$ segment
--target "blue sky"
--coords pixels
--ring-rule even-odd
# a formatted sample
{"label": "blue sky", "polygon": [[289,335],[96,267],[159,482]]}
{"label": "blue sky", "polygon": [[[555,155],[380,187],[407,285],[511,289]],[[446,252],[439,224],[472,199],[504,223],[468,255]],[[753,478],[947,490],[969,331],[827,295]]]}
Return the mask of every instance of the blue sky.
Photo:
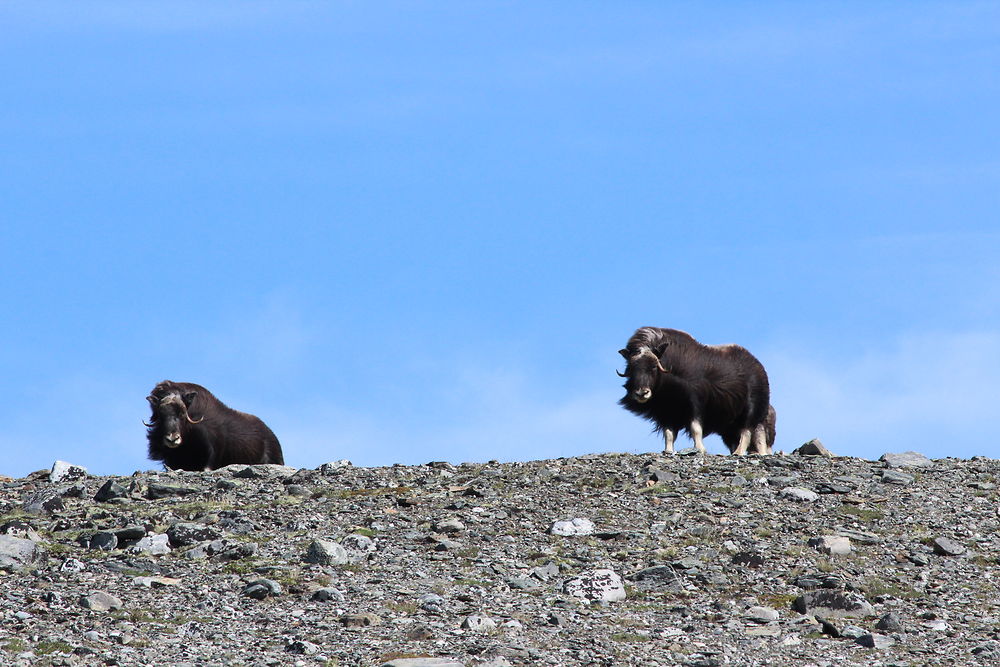
{"label": "blue sky", "polygon": [[[307,467],[346,457],[358,465],[532,459],[615,451],[658,451],[663,445],[648,424],[620,409],[619,349],[639,325],[683,328],[705,343],[739,342],[758,355],[770,373],[781,450],[819,436],[835,453],[869,457],[913,448],[931,456],[1000,456],[995,430],[1000,390],[1000,7],[994,3],[334,2],[28,2],[0,3],[0,443],[3,474],[19,476],[63,458],[105,475],[152,468],[145,449],[146,393],[161,379],[199,382],[231,406],[260,415],[281,439],[288,464]],[[713,435],[709,451],[726,451]]]}

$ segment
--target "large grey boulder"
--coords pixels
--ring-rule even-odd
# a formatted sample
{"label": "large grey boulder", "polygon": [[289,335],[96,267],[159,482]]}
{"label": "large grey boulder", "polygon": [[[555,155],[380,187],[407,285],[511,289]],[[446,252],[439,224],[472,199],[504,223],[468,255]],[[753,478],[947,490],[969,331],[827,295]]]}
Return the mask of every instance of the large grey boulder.
{"label": "large grey boulder", "polygon": [[305,561],[309,563],[313,563],[321,565],[344,565],[350,562],[350,557],[346,549],[340,544],[331,540],[319,539],[315,539],[310,543],[305,556]]}
{"label": "large grey boulder", "polygon": [[889,468],[916,467],[921,468],[934,466],[934,462],[922,454],[911,451],[900,453],[886,453],[881,456],[879,460],[885,462]]}
{"label": "large grey boulder", "polygon": [[32,540],[19,538],[9,535],[0,535],[0,569],[17,569],[29,565],[38,559],[38,548]]}

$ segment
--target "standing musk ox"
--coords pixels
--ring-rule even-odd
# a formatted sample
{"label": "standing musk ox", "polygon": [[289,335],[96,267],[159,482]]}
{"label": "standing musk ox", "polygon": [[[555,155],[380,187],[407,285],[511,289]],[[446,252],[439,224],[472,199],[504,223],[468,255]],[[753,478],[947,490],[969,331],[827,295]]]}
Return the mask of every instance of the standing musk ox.
{"label": "standing musk ox", "polygon": [[156,385],[147,399],[151,406],[152,416],[149,423],[143,422],[148,428],[149,459],[163,461],[167,468],[194,471],[212,470],[232,464],[284,464],[282,451],[276,436],[258,417],[231,409],[218,400],[210,391],[197,384],[164,381]]}
{"label": "standing musk ox", "polygon": [[627,362],[625,373],[617,372],[626,379],[627,394],[618,402],[626,409],[653,422],[664,437],[666,453],[673,453],[676,434],[681,430],[687,430],[700,454],[704,452],[703,436],[718,433],[732,454],[745,455],[752,440],[758,454],[769,454],[775,438],[776,414],[770,403],[768,376],[761,363],[743,347],[734,344],[713,346],[703,345],[683,331],[644,326],[637,330],[620,353]]}

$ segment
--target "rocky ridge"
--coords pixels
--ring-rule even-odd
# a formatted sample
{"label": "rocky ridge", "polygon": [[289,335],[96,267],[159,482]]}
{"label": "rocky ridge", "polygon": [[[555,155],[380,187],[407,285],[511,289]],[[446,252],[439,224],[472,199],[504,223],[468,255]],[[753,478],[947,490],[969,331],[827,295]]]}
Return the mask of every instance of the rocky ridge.
{"label": "rocky ridge", "polygon": [[505,665],[851,665],[994,664],[1000,661],[1000,515],[998,511],[1000,461],[982,458],[929,460],[917,454],[888,454],[878,461],[833,457],[817,442],[788,455],[764,457],[605,454],[555,460],[358,468],[342,461],[302,470],[278,466],[233,466],[210,473],[144,471],[127,477],[97,477],[64,462],[22,479],[6,480],[0,489],[0,663],[16,665],[316,665],[416,667],[501,667]]}

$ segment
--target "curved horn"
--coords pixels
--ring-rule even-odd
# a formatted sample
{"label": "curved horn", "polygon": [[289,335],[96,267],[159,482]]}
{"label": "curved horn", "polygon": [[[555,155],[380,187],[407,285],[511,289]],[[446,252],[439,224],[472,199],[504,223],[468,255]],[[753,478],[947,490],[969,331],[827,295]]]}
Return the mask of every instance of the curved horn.
{"label": "curved horn", "polygon": [[142,420],[142,423],[146,426],[150,428],[151,428],[155,425],[152,423],[148,423],[144,421],[146,420]]}
{"label": "curved horn", "polygon": [[664,367],[659,359],[657,359],[657,367],[661,372],[668,373],[669,371],[665,368]]}
{"label": "curved horn", "polygon": [[627,377],[627,375],[621,372],[616,369],[615,373],[616,372],[618,376],[623,378]]}
{"label": "curved horn", "polygon": [[193,420],[187,412],[185,410],[185,417],[187,421],[191,424],[197,424],[203,421],[204,420],[204,416],[197,420]]}

